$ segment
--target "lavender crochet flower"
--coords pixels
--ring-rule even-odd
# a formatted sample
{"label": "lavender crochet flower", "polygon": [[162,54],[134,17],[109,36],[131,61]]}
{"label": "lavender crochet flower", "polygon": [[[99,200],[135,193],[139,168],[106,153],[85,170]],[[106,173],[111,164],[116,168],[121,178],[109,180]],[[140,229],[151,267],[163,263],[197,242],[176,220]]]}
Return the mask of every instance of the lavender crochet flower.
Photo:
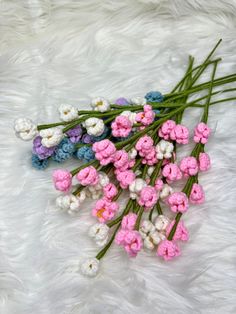
{"label": "lavender crochet flower", "polygon": [[96,141],[93,140],[93,136],[92,136],[88,134],[84,134],[81,140],[82,142],[82,143],[86,144],[90,144]]}
{"label": "lavender crochet flower", "polygon": [[129,105],[129,101],[125,98],[123,97],[119,97],[121,98],[116,99],[115,104],[120,105]]}
{"label": "lavender crochet flower", "polygon": [[41,136],[37,136],[33,141],[33,153],[38,156],[38,158],[42,160],[46,159],[51,156],[54,152],[56,148],[55,146],[53,147],[48,148],[44,146],[43,146],[41,142],[42,138]]}
{"label": "lavender crochet flower", "polygon": [[79,125],[67,131],[66,134],[67,134],[69,138],[72,143],[78,143],[81,139],[83,131],[81,126]]}

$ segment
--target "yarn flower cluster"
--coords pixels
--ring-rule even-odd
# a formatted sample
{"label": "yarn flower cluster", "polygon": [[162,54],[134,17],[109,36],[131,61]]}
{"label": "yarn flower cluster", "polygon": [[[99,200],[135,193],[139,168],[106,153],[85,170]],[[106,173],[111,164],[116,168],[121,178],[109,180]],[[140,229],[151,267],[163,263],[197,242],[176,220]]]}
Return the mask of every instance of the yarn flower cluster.
{"label": "yarn flower cluster", "polygon": [[[88,206],[93,222],[88,231],[90,239],[101,249],[96,256],[81,263],[80,271],[84,274],[91,277],[98,273],[101,261],[113,242],[131,258],[135,257],[142,251],[154,251],[156,256],[166,261],[170,261],[181,254],[181,243],[188,241],[189,233],[183,218],[185,213],[190,210],[190,205],[201,205],[205,200],[205,193],[200,181],[202,174],[210,169],[211,161],[205,150],[205,146],[210,138],[211,130],[207,122],[209,108],[216,103],[232,100],[232,98],[212,101],[212,95],[223,95],[227,90],[212,92],[213,88],[236,80],[236,75],[215,79],[216,68],[219,60],[210,60],[215,48],[201,65],[194,69],[192,57],[189,61],[189,66],[183,78],[169,94],[163,95],[157,91],[152,91],[143,96],[129,99],[121,97],[112,102],[102,97],[96,97],[90,101],[92,110],[78,110],[75,106],[64,104],[59,107],[60,122],[35,126],[31,120],[24,118],[16,119],[14,128],[17,136],[24,140],[33,140],[32,157],[32,165],[38,169],[45,169],[50,161],[60,163],[72,158],[79,160],[79,165],[74,170],[58,169],[53,172],[53,182],[56,190],[60,192],[56,199],[56,207],[65,214],[78,215],[85,209],[84,202],[89,198],[93,205]],[[185,108],[198,107],[203,109],[201,117],[190,130],[182,121]],[[211,80],[198,85],[195,84],[203,72],[213,65]],[[193,101],[188,100],[189,96],[203,90],[207,91],[205,96],[201,95]],[[185,156],[179,158],[178,151],[186,145]],[[195,147],[187,153],[190,141]]]}

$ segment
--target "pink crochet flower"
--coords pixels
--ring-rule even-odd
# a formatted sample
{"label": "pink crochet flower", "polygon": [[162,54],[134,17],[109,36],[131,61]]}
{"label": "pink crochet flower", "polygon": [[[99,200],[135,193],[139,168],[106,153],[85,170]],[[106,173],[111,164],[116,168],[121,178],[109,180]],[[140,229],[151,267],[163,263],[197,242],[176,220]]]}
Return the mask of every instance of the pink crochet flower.
{"label": "pink crochet flower", "polygon": [[157,163],[158,160],[156,156],[156,151],[154,147],[153,146],[150,150],[150,151],[147,152],[142,160],[142,164],[146,164],[150,166],[151,166]]}
{"label": "pink crochet flower", "polygon": [[172,211],[176,213],[177,212],[185,213],[188,209],[188,199],[185,193],[181,192],[174,192],[169,196],[168,201],[167,201]]}
{"label": "pink crochet flower", "polygon": [[209,155],[206,153],[200,153],[199,156],[199,170],[202,171],[206,171],[210,169],[211,165],[211,163]]}
{"label": "pink crochet flower", "polygon": [[120,150],[116,151],[116,152],[114,156],[114,166],[117,168],[123,168],[128,169],[129,165],[129,157],[128,153],[124,150]]}
{"label": "pink crochet flower", "polygon": [[92,166],[87,166],[89,167],[84,168],[81,170],[79,172],[76,176],[77,180],[79,181],[81,185],[85,186],[92,185],[92,186],[97,184],[99,180],[99,178],[97,170]]}
{"label": "pink crochet flower", "polygon": [[123,171],[117,171],[116,173],[116,177],[120,184],[121,188],[125,189],[129,187],[128,186],[135,180],[135,173],[131,170],[127,170]]}
{"label": "pink crochet flower", "polygon": [[162,180],[161,179],[157,179],[155,182],[155,186],[154,187],[157,191],[161,191],[163,187],[164,184]]}
{"label": "pink crochet flower", "polygon": [[157,255],[161,257],[166,261],[168,261],[180,255],[180,250],[176,243],[172,241],[167,240],[162,240],[158,246],[157,253]]}
{"label": "pink crochet flower", "polygon": [[189,140],[189,130],[185,126],[178,124],[178,126],[177,124],[173,130],[172,130],[170,134],[170,138],[180,144],[187,144]]}
{"label": "pink crochet flower", "polygon": [[192,187],[192,188],[191,192],[190,197],[189,199],[192,204],[202,204],[205,200],[205,196],[204,191],[201,185],[196,183],[194,183]]}
{"label": "pink crochet flower", "polygon": [[[185,226],[183,221],[180,221],[177,226],[173,239],[174,240],[188,241],[189,239],[189,234],[187,228]],[[175,220],[174,220],[167,226],[166,231],[166,236],[168,237],[175,223]]]}
{"label": "pink crochet flower", "polygon": [[196,158],[192,156],[188,157],[186,157],[181,160],[180,165],[180,169],[183,173],[185,177],[192,176],[196,175],[197,174],[199,169],[198,168],[198,163]]}
{"label": "pink crochet flower", "polygon": [[173,182],[181,179],[182,178],[182,174],[177,164],[172,163],[168,163],[170,164],[165,165],[162,171],[162,175],[166,178],[168,183],[172,183]]}
{"label": "pink crochet flower", "polygon": [[114,159],[114,155],[116,151],[116,147],[115,146],[110,140],[106,139],[102,140],[93,144],[92,148],[95,153],[95,156],[97,160],[99,160],[101,165],[106,165],[113,161]]}
{"label": "pink crochet flower", "polygon": [[72,183],[72,175],[69,171],[61,169],[60,169],[53,171],[53,180],[55,188],[60,191],[67,192],[70,190]]}
{"label": "pink crochet flower", "polygon": [[166,140],[170,139],[170,135],[171,131],[175,128],[176,124],[175,121],[171,120],[167,120],[167,121],[163,123],[161,127],[159,129],[158,133],[159,137],[164,138]]}
{"label": "pink crochet flower", "polygon": [[147,126],[151,124],[154,120],[155,116],[155,112],[153,111],[151,106],[149,105],[144,105],[144,111],[136,114],[136,120],[138,123],[142,123],[142,125]]}
{"label": "pink crochet flower", "polygon": [[201,122],[195,127],[194,132],[194,140],[197,144],[198,143],[206,144],[210,135],[211,131],[211,130],[205,123]]}
{"label": "pink crochet flower", "polygon": [[150,209],[156,204],[158,199],[158,195],[156,190],[154,187],[150,186],[146,186],[141,190],[140,195],[138,200],[138,204],[142,206],[144,206],[145,210],[149,210]]}
{"label": "pink crochet flower", "polygon": [[137,215],[133,213],[128,213],[130,214],[126,215],[123,217],[121,225],[122,229],[133,230],[137,219]]}
{"label": "pink crochet flower", "polygon": [[120,115],[116,117],[114,122],[112,122],[111,127],[112,131],[112,135],[115,137],[127,137],[130,133],[132,129],[132,124],[128,117],[121,115]]}
{"label": "pink crochet flower", "polygon": [[146,154],[153,148],[153,144],[154,144],[153,140],[150,136],[146,135],[144,136],[142,136],[137,142],[135,147],[141,157],[145,157]]}
{"label": "pink crochet flower", "polygon": [[118,203],[114,202],[111,202],[111,201],[104,198],[103,198],[99,200],[98,200],[92,210],[92,216],[97,217],[100,222],[103,223],[107,221],[112,219],[115,215],[118,210],[119,206]]}
{"label": "pink crochet flower", "polygon": [[138,252],[142,249],[143,245],[142,240],[142,238],[138,231],[121,229],[118,232],[116,235],[115,240],[116,244],[121,245],[122,245],[130,257],[136,257]]}
{"label": "pink crochet flower", "polygon": [[109,199],[110,200],[117,195],[118,192],[116,186],[112,183],[108,183],[103,189],[104,194],[105,198]]}

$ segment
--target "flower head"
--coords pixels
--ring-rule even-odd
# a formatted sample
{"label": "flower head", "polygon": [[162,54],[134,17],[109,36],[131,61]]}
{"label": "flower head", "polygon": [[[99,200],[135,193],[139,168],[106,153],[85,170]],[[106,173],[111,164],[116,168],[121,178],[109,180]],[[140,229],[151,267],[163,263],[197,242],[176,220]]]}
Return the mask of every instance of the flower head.
{"label": "flower head", "polygon": [[187,144],[189,140],[189,132],[188,128],[180,124],[177,124],[170,133],[170,138],[180,144]]}
{"label": "flower head", "polygon": [[105,128],[105,126],[103,120],[95,117],[91,117],[84,121],[83,126],[86,128],[88,135],[95,136],[99,136],[104,132]]}
{"label": "flower head", "polygon": [[34,138],[33,143],[33,153],[38,156],[39,159],[46,159],[50,157],[54,152],[56,147],[52,147],[48,148],[42,145],[42,138],[39,136],[38,136]]}
{"label": "flower head", "polygon": [[172,211],[176,213],[177,212],[185,213],[188,209],[188,199],[186,194],[182,192],[173,192],[168,198],[168,203]]}
{"label": "flower head", "polygon": [[200,153],[199,156],[199,170],[204,172],[205,171],[209,170],[211,166],[211,163],[209,155],[206,153]]}
{"label": "flower head", "polygon": [[95,185],[98,183],[99,179],[97,170],[92,166],[88,166],[79,171],[76,177],[80,183],[80,184],[85,186],[90,185],[94,186]]}
{"label": "flower head", "polygon": [[154,187],[148,186],[147,186],[143,188],[140,194],[140,196],[138,200],[138,204],[145,207],[146,210],[148,210],[152,208],[157,202],[158,198],[158,196],[157,192]]}
{"label": "flower head", "polygon": [[152,91],[148,92],[145,96],[145,97],[148,103],[157,102],[162,102],[164,98],[162,94],[158,91]]}
{"label": "flower head", "polygon": [[[180,221],[178,224],[174,234],[173,239],[174,240],[188,241],[189,237],[189,234],[187,228],[185,226],[183,221]],[[168,237],[175,223],[175,220],[174,220],[167,226],[166,231],[166,233],[167,237]]]}
{"label": "flower head", "polygon": [[190,193],[190,198],[189,198],[191,203],[194,204],[200,204],[204,203],[205,199],[205,194],[203,189],[201,185],[196,183],[194,183],[192,187],[191,194]]}
{"label": "flower head", "polygon": [[162,125],[159,129],[158,133],[159,137],[163,138],[164,140],[168,140],[170,139],[170,135],[173,130],[174,130],[176,125],[175,121],[171,120],[167,120],[167,121],[162,124]]}
{"label": "flower head", "polygon": [[42,138],[41,141],[41,142],[43,146],[48,148],[53,147],[59,144],[63,137],[64,136],[62,131],[60,128],[56,127],[52,128],[50,128],[41,130],[39,133],[40,137]]}
{"label": "flower head", "polygon": [[101,97],[97,97],[92,99],[91,103],[92,109],[93,107],[95,111],[104,112],[110,109],[110,105],[108,101],[105,98]]}
{"label": "flower head", "polygon": [[111,201],[104,198],[103,198],[99,200],[98,200],[95,205],[92,211],[92,215],[95,217],[97,217],[100,222],[103,223],[107,221],[112,219],[115,215],[118,210],[119,206],[118,203],[114,202],[111,202]]}
{"label": "flower head", "polygon": [[89,232],[89,236],[94,239],[96,243],[99,247],[103,246],[107,243],[108,239],[108,237],[109,227],[105,224],[101,223],[97,223],[90,227]]}
{"label": "flower head", "polygon": [[194,140],[197,144],[198,143],[206,144],[210,135],[211,131],[211,129],[203,122],[201,122],[195,127],[194,132]]}
{"label": "flower head", "polygon": [[173,149],[174,151],[174,146],[171,142],[163,140],[161,140],[156,146],[156,153],[157,159],[161,159],[161,160],[165,158],[166,159],[168,159],[172,157]]}
{"label": "flower head", "polygon": [[59,111],[61,120],[67,122],[71,121],[77,118],[78,118],[78,110],[74,107],[71,105],[65,104],[61,104],[58,109]]}
{"label": "flower head", "polygon": [[112,135],[115,137],[127,137],[130,133],[132,129],[132,124],[128,117],[127,117],[123,115],[120,115],[115,118],[115,122],[114,120],[111,125],[112,131]]}
{"label": "flower head", "polygon": [[30,119],[24,118],[19,118],[15,120],[14,127],[15,132],[17,137],[21,138],[23,140],[27,141],[33,139],[37,133],[37,128]]}
{"label": "flower head", "polygon": [[85,260],[81,263],[80,268],[81,273],[89,277],[95,277],[97,274],[99,270],[99,260],[95,258],[91,258],[86,260]]}
{"label": "flower head", "polygon": [[162,240],[158,246],[157,253],[157,255],[161,257],[166,261],[168,261],[180,255],[180,250],[176,243],[172,241],[167,240]]}
{"label": "flower head", "polygon": [[183,173],[185,177],[192,176],[196,175],[197,174],[199,169],[198,167],[198,163],[196,158],[192,156],[188,157],[186,157],[181,160],[180,165],[180,169]]}
{"label": "flower head", "polygon": [[67,192],[70,190],[72,183],[72,175],[69,171],[62,169],[58,169],[53,172],[53,181],[56,189],[60,191]]}
{"label": "flower head", "polygon": [[122,222],[121,225],[122,229],[133,230],[137,219],[137,215],[133,213],[130,213],[126,215],[122,218]]}

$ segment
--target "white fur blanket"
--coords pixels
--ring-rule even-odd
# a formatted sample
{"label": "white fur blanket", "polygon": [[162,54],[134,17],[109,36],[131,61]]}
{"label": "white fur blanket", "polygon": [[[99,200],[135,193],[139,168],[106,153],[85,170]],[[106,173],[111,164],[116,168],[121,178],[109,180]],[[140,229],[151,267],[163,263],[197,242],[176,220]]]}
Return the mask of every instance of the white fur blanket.
{"label": "white fur blanket", "polygon": [[[14,119],[20,116],[26,116],[40,122],[54,121],[58,104],[65,102],[84,107],[90,97],[99,95],[112,99],[121,96],[131,97],[144,94],[151,90],[169,91],[183,74],[190,54],[202,61],[220,37],[224,39],[216,55],[224,57],[217,75],[236,72],[235,56],[236,44],[236,0],[118,0],[77,0],[2,0],[0,15],[0,126],[1,150],[0,187],[1,199],[0,222],[0,314],[84,314],[203,313],[236,313],[236,226],[236,127],[236,102],[221,104],[210,109],[210,125],[215,131],[206,148],[213,160],[212,170],[200,177],[206,192],[206,203],[200,207],[192,207],[185,216],[185,222],[190,231],[191,238],[188,244],[182,246],[182,257],[170,263],[164,263],[153,254],[142,253],[135,259],[130,260],[120,248],[113,247],[103,261],[101,274],[95,279],[86,279],[76,272],[76,266],[81,257],[94,256],[97,250],[87,235],[87,228],[93,222],[88,210],[84,209],[78,217],[72,218],[55,211],[54,200],[56,195],[51,182],[51,173],[56,164],[43,172],[32,170],[30,163],[31,143],[24,143],[15,138],[12,128]],[[184,121],[189,127],[198,120],[199,111],[187,110]],[[66,163],[65,167],[72,168],[76,161]]]}

